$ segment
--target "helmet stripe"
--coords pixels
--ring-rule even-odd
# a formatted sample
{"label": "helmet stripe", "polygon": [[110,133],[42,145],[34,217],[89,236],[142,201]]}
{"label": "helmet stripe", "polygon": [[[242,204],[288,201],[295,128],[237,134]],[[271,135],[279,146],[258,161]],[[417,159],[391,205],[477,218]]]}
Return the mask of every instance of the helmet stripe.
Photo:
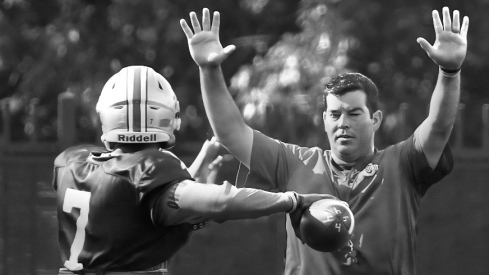
{"label": "helmet stripe", "polygon": [[[130,100],[129,98],[130,92],[129,93],[130,88],[129,83],[125,83],[128,85],[125,85],[126,95],[126,107],[127,105],[126,112],[126,119],[127,131],[130,131],[130,122],[131,120],[129,104]],[[129,82],[130,82],[130,78],[129,77],[130,73],[129,69],[127,70],[126,71],[126,81]]]}
{"label": "helmet stripe", "polygon": [[142,112],[141,113],[141,124],[143,129],[142,130],[143,132],[147,132],[147,109],[148,87],[149,68],[143,67],[143,71],[141,75],[142,79],[141,80],[141,86],[142,84],[141,91],[141,102],[140,107]]}
{"label": "helmet stripe", "polygon": [[132,122],[133,124],[133,131],[136,132],[141,132],[141,68],[139,67],[135,67],[134,69],[133,78],[134,76],[133,89],[132,107],[133,117]]}
{"label": "helmet stripe", "polygon": [[127,109],[127,113],[128,131],[130,132],[134,132],[133,126],[134,124],[133,114],[134,112],[132,105],[133,105],[134,83],[134,68],[130,67],[129,67],[127,71],[127,76],[126,81],[127,81],[126,85],[127,89],[127,102],[128,100]]}

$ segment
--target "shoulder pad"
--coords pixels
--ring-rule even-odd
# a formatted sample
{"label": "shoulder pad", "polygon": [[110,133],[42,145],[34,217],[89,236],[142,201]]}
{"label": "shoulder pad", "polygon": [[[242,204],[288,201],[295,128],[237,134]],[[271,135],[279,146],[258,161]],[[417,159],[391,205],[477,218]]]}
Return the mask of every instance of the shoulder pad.
{"label": "shoulder pad", "polygon": [[54,163],[55,166],[66,166],[68,162],[77,161],[85,161],[91,152],[102,152],[107,151],[105,148],[93,145],[77,145],[79,146],[74,146],[67,149],[57,156]]}

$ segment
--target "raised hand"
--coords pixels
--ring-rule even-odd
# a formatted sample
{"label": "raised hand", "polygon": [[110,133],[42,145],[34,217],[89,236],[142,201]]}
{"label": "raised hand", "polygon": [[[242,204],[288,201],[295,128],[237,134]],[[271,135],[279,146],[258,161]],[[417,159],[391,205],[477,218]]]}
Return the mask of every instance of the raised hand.
{"label": "raised hand", "polygon": [[206,140],[202,146],[201,150],[192,164],[188,169],[188,170],[191,175],[197,182],[206,183],[217,183],[216,181],[217,175],[224,162],[234,159],[231,155],[227,154],[223,156],[219,155],[221,145],[214,136],[210,140]]}
{"label": "raised hand", "polygon": [[418,38],[417,41],[420,45],[427,53],[430,58],[438,65],[442,68],[448,70],[456,70],[460,68],[465,58],[467,50],[467,35],[469,24],[469,20],[467,16],[464,17],[462,25],[460,25],[460,18],[459,11],[455,10],[453,13],[453,23],[452,21],[448,7],[444,7],[442,11],[443,15],[443,24],[437,11],[435,9],[432,13],[434,28],[436,35],[436,39],[433,45],[432,45],[423,38]]}
{"label": "raised hand", "polygon": [[235,45],[230,45],[225,48],[223,48],[219,40],[220,14],[215,10],[212,24],[208,8],[203,8],[202,29],[195,12],[190,12],[190,19],[193,29],[190,28],[185,20],[181,18],[180,23],[182,28],[187,37],[191,56],[199,67],[218,66],[229,56],[229,54],[235,50]]}

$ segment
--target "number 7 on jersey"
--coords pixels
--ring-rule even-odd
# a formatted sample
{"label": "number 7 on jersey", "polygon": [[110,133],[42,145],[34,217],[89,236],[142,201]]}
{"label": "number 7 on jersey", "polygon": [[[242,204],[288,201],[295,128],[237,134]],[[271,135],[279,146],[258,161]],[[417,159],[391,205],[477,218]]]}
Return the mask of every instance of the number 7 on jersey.
{"label": "number 7 on jersey", "polygon": [[77,208],[80,209],[80,214],[76,222],[76,231],[73,243],[70,250],[70,256],[69,260],[65,261],[64,266],[70,270],[74,271],[83,269],[83,264],[78,263],[78,257],[82,250],[84,244],[85,238],[85,229],[88,222],[89,205],[91,194],[90,192],[77,190],[68,188],[66,191],[63,203],[63,211],[67,213],[71,213],[73,208]]}

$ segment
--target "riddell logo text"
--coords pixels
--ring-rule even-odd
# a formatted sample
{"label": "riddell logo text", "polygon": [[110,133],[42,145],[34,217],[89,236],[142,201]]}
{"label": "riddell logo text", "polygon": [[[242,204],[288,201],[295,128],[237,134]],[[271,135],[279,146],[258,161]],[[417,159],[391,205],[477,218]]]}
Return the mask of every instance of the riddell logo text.
{"label": "riddell logo text", "polygon": [[152,141],[156,142],[156,134],[152,134],[148,136],[140,135],[130,135],[132,136],[124,135],[118,135],[118,141],[123,142],[152,142]]}

